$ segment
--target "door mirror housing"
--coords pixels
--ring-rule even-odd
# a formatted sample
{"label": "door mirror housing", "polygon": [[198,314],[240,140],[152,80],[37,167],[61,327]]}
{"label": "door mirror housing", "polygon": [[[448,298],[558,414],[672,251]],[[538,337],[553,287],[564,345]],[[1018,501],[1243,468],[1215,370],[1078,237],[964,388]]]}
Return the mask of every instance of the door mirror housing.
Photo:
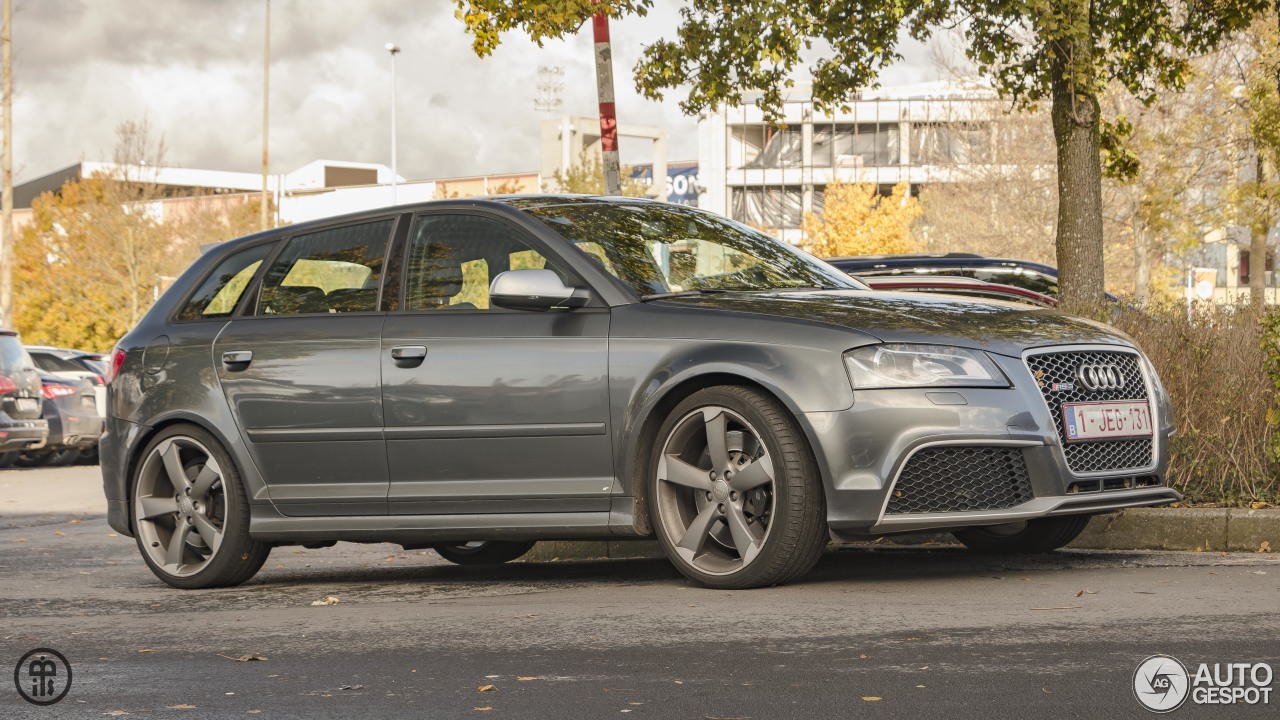
{"label": "door mirror housing", "polygon": [[582,307],[590,299],[587,289],[566,286],[554,271],[543,269],[522,269],[503,272],[494,278],[489,290],[490,302],[499,307],[521,310],[546,310],[557,307],[566,308]]}

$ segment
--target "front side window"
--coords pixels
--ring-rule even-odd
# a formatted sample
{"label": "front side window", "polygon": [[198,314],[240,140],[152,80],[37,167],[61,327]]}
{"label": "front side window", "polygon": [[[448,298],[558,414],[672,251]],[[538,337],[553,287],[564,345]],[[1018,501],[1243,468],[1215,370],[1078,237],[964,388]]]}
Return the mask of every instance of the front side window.
{"label": "front side window", "polygon": [[812,288],[867,289],[863,285],[839,270],[758,231],[705,212],[672,205],[641,203],[583,203],[530,208],[525,210],[597,260],[603,268],[642,295],[701,290],[741,291]]}
{"label": "front side window", "polygon": [[262,262],[273,248],[273,244],[262,244],[236,253],[224,260],[203,282],[179,313],[178,319],[185,321],[227,317],[233,313],[243,294]]}
{"label": "front side window", "polygon": [[395,220],[388,219],[294,236],[272,264],[264,278],[257,309],[258,315],[286,315],[361,312],[377,311],[379,292],[388,242]]}
{"label": "front side window", "polygon": [[444,214],[418,217],[412,232],[407,266],[406,309],[411,311],[434,310],[490,310],[489,287],[496,275],[509,270],[532,269],[558,270],[539,252],[531,248],[517,230],[498,220],[482,216],[458,214]]}

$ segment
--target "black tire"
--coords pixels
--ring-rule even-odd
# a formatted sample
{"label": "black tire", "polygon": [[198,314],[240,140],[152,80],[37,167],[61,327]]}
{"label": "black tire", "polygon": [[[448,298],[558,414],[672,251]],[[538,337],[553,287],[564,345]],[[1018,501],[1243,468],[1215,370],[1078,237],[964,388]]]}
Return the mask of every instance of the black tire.
{"label": "black tire", "polygon": [[532,549],[537,541],[475,541],[473,542],[435,545],[433,549],[443,558],[453,563],[461,565],[488,565],[505,563],[522,557]]}
{"label": "black tire", "polygon": [[0,453],[0,468],[5,468],[14,464],[19,458],[21,453],[16,451],[6,452]]}
{"label": "black tire", "polygon": [[1025,526],[1019,529],[1015,526],[995,526],[970,528],[954,532],[954,537],[970,549],[980,553],[1009,555],[1016,554],[1041,554],[1051,552],[1065,546],[1078,537],[1087,527],[1092,515],[1069,515],[1043,518],[1026,521]]}
{"label": "black tire", "polygon": [[[237,466],[230,455],[215,437],[197,426],[183,424],[166,427],[149,442],[132,472],[130,501],[131,517],[139,550],[148,566],[159,579],[176,588],[193,589],[236,586],[251,578],[264,564],[272,547],[249,537],[250,509]],[[149,471],[148,461],[162,444],[174,439],[192,441],[208,450],[219,468],[219,481],[215,483],[222,500],[221,544],[205,558],[199,570],[189,575],[179,575],[167,571],[153,559],[146,545],[137,511],[139,487],[144,478],[144,471]],[[194,469],[188,460],[187,467]]]}
{"label": "black tire", "polygon": [[16,460],[13,464],[18,467],[30,468],[43,467],[47,466],[52,462],[54,451],[50,450],[40,450],[38,451],[21,452]]}
{"label": "black tire", "polygon": [[79,456],[75,462],[79,465],[99,465],[99,456],[97,445],[82,449]]}
{"label": "black tire", "polygon": [[80,456],[81,452],[80,448],[70,447],[52,450],[48,452],[48,456],[45,465],[51,467],[61,467],[74,464]]}
{"label": "black tire", "polygon": [[[671,562],[688,578],[709,588],[744,589],[784,584],[806,575],[820,559],[828,540],[824,492],[817,466],[804,434],[787,409],[773,397],[752,388],[727,385],[699,390],[674,408],[660,428],[647,470],[650,514],[655,534]],[[751,464],[768,459],[773,475],[766,486],[771,497],[763,514],[753,500],[746,522],[765,528],[752,555],[742,552],[729,519],[735,508],[744,515],[751,490],[746,490],[730,497],[731,503],[719,496],[725,489],[714,482],[700,510],[680,498],[691,492],[694,504],[702,504],[697,495],[705,490],[691,490],[659,476],[668,447],[677,438],[673,433],[692,422],[695,434],[700,411],[708,428],[703,436],[707,454],[699,456],[709,467],[712,420],[717,409],[727,410],[724,428],[737,427],[738,441],[744,443],[730,469],[742,476]],[[718,503],[722,519],[710,521],[708,536],[713,541],[729,532],[732,542],[715,545],[694,539],[701,550],[676,547],[693,532],[693,523],[685,523],[690,514]],[[745,437],[754,437],[755,457],[747,458]],[[719,479],[732,485],[729,473]],[[682,526],[685,534],[673,537]],[[660,496],[660,485],[667,486]]]}

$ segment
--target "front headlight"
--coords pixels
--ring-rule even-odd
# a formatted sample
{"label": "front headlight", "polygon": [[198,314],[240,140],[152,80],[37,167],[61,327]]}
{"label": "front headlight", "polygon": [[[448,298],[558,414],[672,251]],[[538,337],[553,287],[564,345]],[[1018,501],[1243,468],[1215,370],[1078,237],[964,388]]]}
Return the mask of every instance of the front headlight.
{"label": "front headlight", "polygon": [[984,352],[955,347],[917,344],[888,344],[867,346],[846,352],[844,358],[854,389],[917,387],[1009,387],[1009,382],[992,360]]}

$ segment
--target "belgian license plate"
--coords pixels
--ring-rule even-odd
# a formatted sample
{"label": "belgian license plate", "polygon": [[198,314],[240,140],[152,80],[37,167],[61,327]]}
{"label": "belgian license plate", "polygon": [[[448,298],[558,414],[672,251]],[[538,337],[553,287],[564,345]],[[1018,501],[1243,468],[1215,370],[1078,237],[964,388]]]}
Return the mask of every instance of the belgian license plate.
{"label": "belgian license plate", "polygon": [[36,400],[32,398],[18,398],[16,401],[16,408],[18,412],[27,413],[35,412],[39,410],[39,407]]}
{"label": "belgian license plate", "polygon": [[1147,437],[1153,434],[1150,410],[1147,402],[1112,401],[1092,403],[1069,403],[1062,406],[1067,441],[1120,438]]}

